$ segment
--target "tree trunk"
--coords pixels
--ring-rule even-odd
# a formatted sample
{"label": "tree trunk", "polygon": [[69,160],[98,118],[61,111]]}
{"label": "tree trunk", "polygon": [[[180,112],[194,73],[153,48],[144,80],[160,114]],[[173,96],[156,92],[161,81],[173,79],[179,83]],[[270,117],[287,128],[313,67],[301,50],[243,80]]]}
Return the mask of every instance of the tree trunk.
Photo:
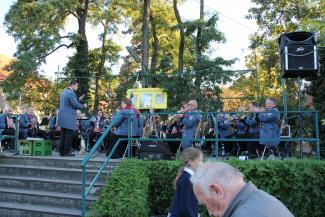
{"label": "tree trunk", "polygon": [[77,9],[78,21],[79,28],[78,31],[78,38],[76,48],[76,63],[74,67],[74,74],[79,84],[79,89],[77,93],[78,94],[86,94],[86,97],[84,98],[84,102],[88,102],[89,81],[90,73],[89,75],[88,60],[88,43],[86,35],[86,21],[88,9],[89,0],[80,0],[80,4],[81,6]]}
{"label": "tree trunk", "polygon": [[158,57],[159,45],[159,40],[157,35],[155,19],[151,14],[150,17],[150,21],[152,30],[153,38],[153,53],[151,61],[151,67],[150,72],[155,73],[155,72],[157,68]]}
{"label": "tree trunk", "polygon": [[106,24],[102,23],[104,30],[102,40],[101,53],[101,57],[99,66],[98,71],[96,74],[95,83],[95,90],[94,109],[94,114],[97,114],[99,103],[99,96],[98,92],[99,88],[99,79],[104,73],[105,62],[106,56],[106,51],[105,44],[108,33],[107,27],[108,25],[108,18],[105,23]]}
{"label": "tree trunk", "polygon": [[[149,59],[149,30],[150,12],[150,0],[144,0],[143,20],[143,24],[142,29],[143,33],[142,48],[142,60],[145,67],[141,70],[144,72],[148,69]],[[148,85],[146,81],[146,76],[144,76],[143,85],[146,86]]]}
{"label": "tree trunk", "polygon": [[[201,65],[200,60],[201,60],[202,52],[202,48],[200,40],[201,40],[202,32],[202,28],[204,20],[204,0],[200,0],[200,16],[199,23],[197,29],[197,35],[195,45],[195,50],[196,64],[196,68],[198,69],[203,67],[199,66]],[[202,81],[202,77],[200,72],[196,72],[195,81],[195,87],[199,89],[200,90],[201,85]]]}
{"label": "tree trunk", "polygon": [[178,70],[180,74],[183,74],[184,68],[184,51],[185,37],[183,25],[179,12],[177,6],[177,0],[173,0],[173,7],[174,11],[177,21],[179,27],[180,35],[179,53],[178,58]]}
{"label": "tree trunk", "polygon": [[199,24],[197,32],[196,43],[196,60],[197,64],[198,64],[202,54],[202,47],[200,42],[202,33],[202,25],[204,21],[204,0],[200,0],[200,15]]}

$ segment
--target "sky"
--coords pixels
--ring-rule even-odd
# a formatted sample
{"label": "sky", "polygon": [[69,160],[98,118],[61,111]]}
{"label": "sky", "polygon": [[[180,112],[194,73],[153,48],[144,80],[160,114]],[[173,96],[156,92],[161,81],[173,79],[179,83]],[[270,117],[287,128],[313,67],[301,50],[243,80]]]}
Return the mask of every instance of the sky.
{"label": "sky", "polygon": [[[211,46],[212,56],[220,56],[226,59],[238,58],[238,61],[230,68],[235,69],[245,69],[245,57],[249,52],[248,48],[249,44],[249,35],[255,32],[258,28],[254,20],[248,20],[244,18],[248,13],[248,9],[253,6],[250,0],[205,0],[205,12],[210,14],[218,12],[219,14],[218,29],[225,34],[226,42],[223,44],[219,44],[213,43]],[[0,0],[0,53],[12,57],[16,50],[16,44],[12,36],[8,35],[3,24],[5,15],[15,0]],[[73,55],[73,49],[67,50],[66,48],[62,48],[46,58],[46,63],[41,66],[39,71],[48,77],[54,79],[55,77],[55,72],[62,69],[66,64],[69,56]],[[179,10],[183,20],[199,19],[199,0],[188,0],[180,6]],[[101,43],[100,43],[98,35],[104,31],[101,27],[94,28],[88,24],[86,32],[90,49],[91,48],[100,47]],[[130,45],[130,41],[131,37],[128,35],[124,35],[120,32],[110,37],[124,48]],[[70,19],[67,23],[66,30],[68,32],[76,32],[78,27],[77,21],[74,19]],[[119,63],[113,67],[113,73],[117,73],[122,63],[120,60]],[[121,55],[127,55],[127,51],[124,49],[121,53]]]}

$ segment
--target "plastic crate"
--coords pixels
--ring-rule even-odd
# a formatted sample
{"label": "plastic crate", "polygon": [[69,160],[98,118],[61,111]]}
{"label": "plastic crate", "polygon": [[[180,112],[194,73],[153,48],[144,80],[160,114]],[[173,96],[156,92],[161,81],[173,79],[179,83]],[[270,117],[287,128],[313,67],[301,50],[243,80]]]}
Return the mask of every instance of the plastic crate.
{"label": "plastic crate", "polygon": [[42,156],[51,155],[52,153],[52,141],[50,140],[44,140],[40,141],[33,141],[33,152],[32,152],[34,156]]}
{"label": "plastic crate", "polygon": [[33,142],[28,140],[19,140],[19,154],[22,155],[32,155],[33,146]]}

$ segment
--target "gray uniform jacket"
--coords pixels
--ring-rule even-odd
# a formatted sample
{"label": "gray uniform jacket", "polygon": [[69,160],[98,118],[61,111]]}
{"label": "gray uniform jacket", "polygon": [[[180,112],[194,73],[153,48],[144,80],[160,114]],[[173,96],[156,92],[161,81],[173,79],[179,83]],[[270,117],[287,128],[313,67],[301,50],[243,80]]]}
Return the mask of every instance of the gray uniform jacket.
{"label": "gray uniform jacket", "polygon": [[196,110],[189,112],[186,114],[182,120],[183,126],[184,126],[182,136],[181,145],[184,149],[185,148],[191,147],[192,143],[193,140],[195,135],[196,129],[202,117],[198,112],[199,111]]}
{"label": "gray uniform jacket", "polygon": [[230,204],[222,217],[282,217],[293,217],[293,215],[282,202],[277,199],[271,195],[261,190],[257,189],[255,185],[249,182],[243,188],[236,196]]}
{"label": "gray uniform jacket", "polygon": [[276,146],[279,144],[280,140],[280,113],[278,109],[277,108],[273,108],[258,114],[258,119],[261,121],[260,126],[260,144],[272,146]]}
{"label": "gray uniform jacket", "polygon": [[71,130],[75,130],[76,128],[76,110],[81,108],[82,110],[83,106],[82,104],[78,102],[76,95],[72,89],[68,88],[66,88],[62,93],[60,97],[60,105],[58,117],[58,125],[62,128],[70,129]]}

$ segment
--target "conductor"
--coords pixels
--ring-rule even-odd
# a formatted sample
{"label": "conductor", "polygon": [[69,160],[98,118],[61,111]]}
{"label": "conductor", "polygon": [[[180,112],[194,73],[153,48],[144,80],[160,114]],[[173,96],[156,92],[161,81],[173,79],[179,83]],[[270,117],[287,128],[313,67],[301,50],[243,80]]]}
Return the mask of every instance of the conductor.
{"label": "conductor", "polygon": [[60,104],[58,118],[58,124],[61,129],[61,133],[59,151],[60,156],[73,156],[75,155],[71,152],[71,148],[73,139],[73,135],[76,128],[77,123],[76,110],[86,108],[87,104],[80,104],[77,98],[75,92],[78,88],[78,83],[74,80],[70,82],[69,87],[64,90],[61,94],[60,99]]}

